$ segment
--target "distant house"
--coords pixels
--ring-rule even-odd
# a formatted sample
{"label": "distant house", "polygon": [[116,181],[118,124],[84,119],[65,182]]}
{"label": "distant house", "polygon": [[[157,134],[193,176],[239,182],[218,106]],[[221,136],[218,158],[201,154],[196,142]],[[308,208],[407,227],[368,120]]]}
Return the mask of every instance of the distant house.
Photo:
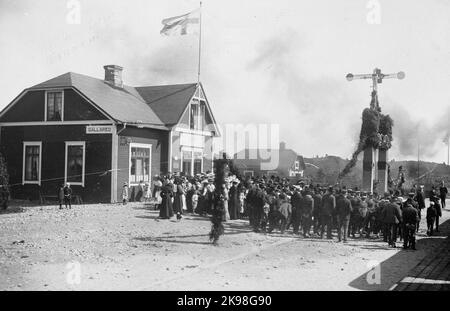
{"label": "distant house", "polygon": [[212,170],[212,139],[220,134],[202,85],[198,83],[156,86],[132,87],[122,83],[122,66],[106,65],[104,80],[70,72],[23,90],[6,108],[0,112],[0,148],[7,161],[13,198],[35,198],[40,194],[55,194],[60,184],[70,182],[74,190],[84,201],[99,202],[120,202],[122,185],[126,182],[130,185],[131,192],[135,194],[136,186],[142,181],[151,183],[152,176],[181,171],[189,175]]}
{"label": "distant house", "polygon": [[[303,157],[291,149],[286,149],[284,141],[280,145],[279,149],[271,149],[269,153],[256,149],[245,149],[237,153],[233,157],[233,161],[236,167],[241,171],[243,175],[250,176],[278,176],[284,178],[289,178],[294,179],[303,177],[305,168],[305,163]],[[273,159],[268,159],[268,154],[274,154],[278,156],[277,163],[269,169],[265,167]]]}

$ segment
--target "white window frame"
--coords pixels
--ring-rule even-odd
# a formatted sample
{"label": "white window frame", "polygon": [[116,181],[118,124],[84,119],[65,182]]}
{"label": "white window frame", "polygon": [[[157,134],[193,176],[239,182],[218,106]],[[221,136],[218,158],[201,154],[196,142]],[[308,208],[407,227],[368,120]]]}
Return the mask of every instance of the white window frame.
{"label": "white window frame", "polygon": [[181,164],[181,168],[180,170],[182,173],[183,169],[183,152],[191,152],[191,169],[190,176],[194,176],[194,163],[195,159],[194,156],[194,152],[198,152],[202,153],[201,162],[201,172],[203,172],[204,166],[204,149],[192,147],[190,147],[182,146],[180,152]]}
{"label": "white window frame", "polygon": [[65,167],[64,172],[65,170],[64,177],[64,182],[66,185],[67,181],[67,174],[68,154],[68,147],[71,146],[82,146],[83,148],[83,157],[82,178],[82,182],[70,182],[71,185],[78,185],[84,187],[85,183],[85,164],[86,160],[85,158],[86,150],[86,146],[85,141],[66,141],[65,144]]}
{"label": "white window frame", "polygon": [[[44,118],[45,122],[63,122],[64,120],[64,89],[50,89],[45,91],[45,97]],[[62,99],[61,106],[62,104],[61,111],[61,121],[48,121],[47,118],[47,109],[48,93],[54,93],[57,92],[61,92],[62,94]]]}
{"label": "white window frame", "polygon": [[294,166],[295,170],[298,171],[300,167],[300,164],[298,160],[296,160]]}
{"label": "white window frame", "polygon": [[[22,184],[36,184],[41,185],[41,177],[42,171],[41,173],[42,167],[42,142],[40,141],[24,141],[23,144],[23,161],[22,180]],[[25,169],[26,151],[26,147],[28,146],[39,146],[39,163],[38,180],[36,181],[26,181],[25,178]]]}
{"label": "white window frame", "polygon": [[134,186],[139,185],[139,182],[131,182],[131,149],[134,148],[144,148],[149,149],[149,180],[149,184],[151,184],[151,179],[152,175],[151,170],[152,172],[152,144],[138,143],[130,143],[129,146],[129,156],[128,183],[129,186]]}

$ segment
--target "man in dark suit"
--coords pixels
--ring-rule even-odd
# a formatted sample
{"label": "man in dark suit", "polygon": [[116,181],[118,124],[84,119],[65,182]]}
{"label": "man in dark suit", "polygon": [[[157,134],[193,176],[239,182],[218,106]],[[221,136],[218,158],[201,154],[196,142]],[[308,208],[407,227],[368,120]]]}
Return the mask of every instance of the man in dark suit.
{"label": "man in dark suit", "polygon": [[424,186],[422,185],[421,184],[419,188],[417,191],[416,195],[416,199],[418,206],[418,221],[416,231],[417,233],[419,229],[419,227],[421,216],[421,211],[426,207],[425,204],[425,199]]}
{"label": "man in dark suit", "polygon": [[402,209],[403,225],[404,243],[403,248],[406,249],[411,246],[411,249],[415,250],[415,235],[417,222],[418,218],[418,214],[417,209],[410,204],[408,204]]}
{"label": "man in dark suit", "polygon": [[443,182],[442,180],[440,189],[440,194],[441,204],[442,208],[446,208],[446,197],[448,193],[448,190],[446,186],[444,180]]}
{"label": "man in dark suit", "polygon": [[[291,222],[293,226],[293,232],[294,234],[298,234],[299,229],[301,221],[301,214],[302,201],[303,199],[299,189],[297,188],[296,188],[291,198],[292,211],[292,215]],[[287,227],[289,228],[289,223]]]}
{"label": "man in dark suit", "polygon": [[314,200],[310,193],[309,187],[306,186],[303,195],[302,206],[301,210],[302,216],[302,222],[303,236],[306,237],[310,237],[310,231],[312,220],[313,212],[315,207],[314,206]]}
{"label": "man in dark suit", "polygon": [[397,233],[397,228],[398,224],[402,222],[402,212],[400,208],[401,198],[391,198],[391,203],[386,204],[382,212],[382,216],[383,222],[386,226],[386,230],[388,245],[395,248],[396,247]]}
{"label": "man in dark suit", "polygon": [[341,242],[341,238],[343,233],[343,241],[345,242],[347,241],[349,221],[350,221],[350,217],[352,210],[352,206],[350,201],[347,197],[347,191],[343,189],[336,199],[336,211],[338,223],[338,241]]}
{"label": "man in dark suit", "polygon": [[313,229],[315,234],[318,234],[320,225],[320,211],[322,203],[322,196],[319,188],[317,187],[314,191],[313,200],[314,198],[314,207],[315,207],[313,211],[313,220],[314,224],[313,225]]}
{"label": "man in dark suit", "polygon": [[332,239],[332,218],[336,208],[336,202],[335,198],[333,194],[333,188],[329,187],[327,190],[326,194],[323,196],[322,200],[321,217],[322,215],[321,226],[321,237],[322,239],[325,231],[325,227],[327,227],[327,239]]}

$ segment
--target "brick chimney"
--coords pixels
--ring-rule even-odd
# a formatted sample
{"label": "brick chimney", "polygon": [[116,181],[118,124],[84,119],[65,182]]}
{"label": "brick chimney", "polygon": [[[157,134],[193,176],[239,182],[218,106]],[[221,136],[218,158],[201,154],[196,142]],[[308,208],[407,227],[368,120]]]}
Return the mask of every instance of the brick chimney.
{"label": "brick chimney", "polygon": [[286,143],[284,142],[280,142],[279,146],[279,150],[285,150],[286,148]]}
{"label": "brick chimney", "polygon": [[107,82],[117,87],[123,87],[122,74],[123,67],[116,65],[106,65],[104,66],[105,74],[105,82]]}

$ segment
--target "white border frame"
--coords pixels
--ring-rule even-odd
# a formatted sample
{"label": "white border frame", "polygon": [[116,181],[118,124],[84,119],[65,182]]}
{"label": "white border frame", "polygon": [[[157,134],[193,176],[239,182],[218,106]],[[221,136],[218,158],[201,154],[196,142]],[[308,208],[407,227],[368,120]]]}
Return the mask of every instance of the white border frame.
{"label": "white border frame", "polygon": [[[41,177],[42,171],[41,173],[42,167],[42,141],[23,141],[23,156],[22,177],[22,185],[29,184],[36,184],[41,185]],[[25,167],[26,147],[29,146],[39,146],[39,163],[38,180],[36,181],[26,181],[25,178]]]}
{"label": "white border frame", "polygon": [[204,165],[204,149],[196,147],[183,146],[180,148],[180,152],[181,166],[180,172],[183,172],[183,152],[191,152],[191,169],[190,176],[194,176],[194,163],[195,159],[194,156],[194,152],[198,152],[202,153],[201,162],[201,173],[203,173]]}
{"label": "white border frame", "polygon": [[48,93],[52,93],[61,92],[62,94],[62,99],[61,116],[61,120],[59,121],[48,121],[51,122],[64,122],[64,98],[65,94],[64,93],[64,89],[47,89],[49,90],[45,90],[45,98],[44,117],[44,122],[48,122],[47,117],[47,107]]}
{"label": "white border frame", "polygon": [[146,148],[150,150],[149,155],[150,159],[149,160],[149,180],[148,182],[151,187],[152,176],[152,172],[151,174],[152,168],[152,144],[140,143],[133,143],[133,142],[129,144],[129,159],[128,178],[128,185],[131,186],[135,186],[139,185],[139,182],[137,182],[131,183],[130,176],[131,178],[131,149],[134,148]]}
{"label": "white border frame", "polygon": [[82,182],[68,182],[72,185],[79,185],[83,187],[84,187],[85,183],[85,172],[86,152],[86,146],[85,141],[66,141],[65,144],[65,161],[64,178],[64,182],[66,185],[67,181],[67,174],[68,154],[68,147],[71,146],[82,146],[83,148],[83,158],[82,177]]}

